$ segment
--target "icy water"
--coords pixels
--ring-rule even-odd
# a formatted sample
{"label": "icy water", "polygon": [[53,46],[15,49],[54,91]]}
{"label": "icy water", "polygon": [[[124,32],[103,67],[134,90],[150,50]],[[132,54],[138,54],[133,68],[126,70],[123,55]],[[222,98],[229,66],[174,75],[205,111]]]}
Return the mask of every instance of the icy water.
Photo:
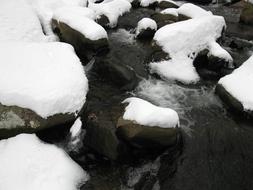
{"label": "icy water", "polygon": [[[91,179],[83,189],[108,190],[128,190],[132,189],[139,190],[249,190],[253,189],[253,125],[252,121],[246,121],[233,113],[229,112],[227,108],[215,93],[215,88],[217,81],[202,81],[194,85],[184,85],[170,81],[164,81],[150,76],[140,82],[136,89],[130,92],[123,92],[113,85],[104,81],[91,70],[89,75],[90,87],[90,92],[100,92],[93,100],[101,106],[110,108],[111,105],[119,103],[126,97],[133,95],[147,100],[159,106],[172,108],[176,110],[180,117],[183,139],[183,144],[181,148],[177,149],[170,149],[152,159],[144,159],[131,164],[110,163],[109,161],[101,160],[87,162],[87,160],[94,160],[92,154],[74,156],[74,159],[80,163],[88,172],[91,176]],[[126,61],[128,60],[130,66],[136,69],[136,73],[141,76],[146,75],[142,68],[137,65],[144,63],[146,57],[145,44],[136,41],[131,33],[131,22],[151,13],[143,10],[135,13],[129,20],[124,20],[119,23],[121,29],[115,30],[109,32],[112,51],[116,52],[117,58]],[[228,10],[222,7],[212,6],[204,8],[209,9],[220,15],[224,15],[228,22],[228,26],[232,27],[227,37],[239,39],[244,36],[248,36],[252,32],[252,28],[245,30],[243,35],[233,27],[237,27],[233,18],[238,18],[238,10]],[[238,50],[228,47],[224,47],[230,51],[238,66],[244,62],[252,53],[252,48],[250,46],[242,50]]]}

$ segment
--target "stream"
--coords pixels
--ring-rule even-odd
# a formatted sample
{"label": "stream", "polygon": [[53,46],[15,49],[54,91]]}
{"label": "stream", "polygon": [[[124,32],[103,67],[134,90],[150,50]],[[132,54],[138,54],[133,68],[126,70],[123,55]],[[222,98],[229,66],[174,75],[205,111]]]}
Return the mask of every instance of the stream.
{"label": "stream", "polygon": [[[215,93],[215,88],[217,81],[207,81],[203,80],[195,85],[184,85],[176,82],[168,81],[164,81],[153,76],[146,76],[145,72],[139,65],[145,61],[148,51],[149,45],[135,40],[134,36],[131,32],[135,22],[148,15],[152,14],[153,10],[142,9],[137,11],[132,11],[131,14],[119,21],[119,27],[115,30],[108,31],[111,51],[109,59],[115,59],[124,64],[127,62],[135,71],[141,80],[137,87],[133,90],[127,92],[123,91],[106,79],[100,76],[91,68],[88,74],[90,86],[90,91],[88,95],[95,106],[99,106],[99,109],[109,109],[113,106],[120,103],[125,98],[131,96],[136,96],[142,98],[162,107],[168,107],[177,111],[179,115],[183,139],[183,144],[180,148],[170,149],[159,155],[154,158],[141,159],[131,164],[123,163],[112,163],[105,159],[94,158],[93,153],[77,154],[72,156],[91,176],[90,181],[81,189],[104,190],[129,190],[133,189],[138,190],[249,190],[253,188],[253,125],[251,121],[246,121],[227,109],[227,108]],[[223,44],[233,57],[236,65],[240,66],[253,52],[252,42],[246,41],[253,37],[253,27],[239,26],[238,22],[239,10],[235,8],[230,8],[217,5],[210,5],[203,8],[210,10],[215,14],[224,16],[228,24],[226,39]],[[240,42],[244,42],[249,45],[244,48],[231,48],[229,45],[233,39]]]}

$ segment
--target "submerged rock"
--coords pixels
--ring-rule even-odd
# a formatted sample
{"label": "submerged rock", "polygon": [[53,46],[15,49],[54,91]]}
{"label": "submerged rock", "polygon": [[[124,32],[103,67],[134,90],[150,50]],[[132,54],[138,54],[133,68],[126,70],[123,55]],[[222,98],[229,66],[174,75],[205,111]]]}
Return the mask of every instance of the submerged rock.
{"label": "submerged rock", "polygon": [[244,4],[244,8],[242,10],[240,17],[240,22],[251,25],[253,25],[253,4],[247,2],[247,3]]}

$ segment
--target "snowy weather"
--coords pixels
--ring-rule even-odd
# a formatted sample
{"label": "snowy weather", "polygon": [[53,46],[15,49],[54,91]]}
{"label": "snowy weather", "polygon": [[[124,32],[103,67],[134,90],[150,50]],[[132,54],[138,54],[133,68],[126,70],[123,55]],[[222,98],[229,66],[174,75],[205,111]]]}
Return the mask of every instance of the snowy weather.
{"label": "snowy weather", "polygon": [[253,184],[253,0],[0,0],[0,186],[0,190],[252,190]]}

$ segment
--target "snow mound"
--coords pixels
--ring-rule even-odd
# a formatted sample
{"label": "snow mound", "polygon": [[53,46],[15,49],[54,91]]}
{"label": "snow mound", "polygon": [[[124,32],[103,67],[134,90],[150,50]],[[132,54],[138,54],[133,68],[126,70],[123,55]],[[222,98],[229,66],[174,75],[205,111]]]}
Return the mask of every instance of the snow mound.
{"label": "snow mound", "polygon": [[27,0],[25,1],[29,2],[34,9],[37,14],[38,15],[42,25],[45,32],[51,39],[52,40],[57,40],[57,38],[55,34],[53,33],[51,25],[51,21],[55,11],[60,8],[62,7],[81,6],[86,6],[87,2],[84,0]]}
{"label": "snow mound", "polygon": [[202,18],[206,16],[211,16],[213,15],[211,11],[207,11],[198,6],[195,5],[190,3],[186,3],[184,4],[177,9],[178,14],[181,14],[191,18]]}
{"label": "snow mound", "polygon": [[178,15],[178,9],[174,8],[168,8],[166,9],[162,11],[161,10],[161,14],[169,14],[177,17]]}
{"label": "snow mound", "polygon": [[46,144],[42,142],[33,134],[22,134],[15,137],[5,140],[0,141],[0,189],[3,190],[42,190],[77,190],[78,186],[79,186],[89,179],[86,172],[78,165],[62,150],[53,145]]}
{"label": "snow mound", "polygon": [[87,38],[91,40],[97,40],[106,38],[107,40],[107,33],[103,27],[95,22],[95,21],[91,19],[95,19],[95,12],[92,10],[87,8],[77,7],[74,7],[70,8],[61,8],[56,11],[53,17],[53,19],[57,20],[58,22],[62,22],[66,24],[77,31],[81,33]]}
{"label": "snow mound", "polygon": [[170,60],[158,62],[154,62],[150,63],[151,72],[156,73],[160,75],[165,79],[176,80],[186,83],[193,83],[198,81],[199,77],[193,64],[195,57],[203,50],[208,49],[210,52],[209,57],[213,53],[226,60],[229,62],[233,62],[231,56],[224,50],[220,46],[216,41],[221,35],[223,30],[226,26],[224,18],[219,16],[209,16],[201,18],[188,20],[167,25],[159,29],[155,34],[154,39],[157,45],[161,46],[163,50],[169,54],[171,58]]}
{"label": "snow mound", "polygon": [[253,90],[252,86],[253,82],[253,56],[251,56],[247,61],[242,64],[238,69],[234,70],[232,74],[226,76],[220,79],[218,83],[223,86],[226,90],[228,92],[242,104],[245,111],[253,111]]}
{"label": "snow mound", "polygon": [[157,26],[156,22],[152,19],[148,18],[144,18],[140,20],[137,25],[136,33],[137,35],[142,31],[148,29],[148,28],[156,31],[157,30]]}
{"label": "snow mound", "polygon": [[28,41],[26,42],[35,41],[45,41],[46,39],[41,27],[40,22],[32,8],[25,0],[1,0],[0,3],[0,41]]}
{"label": "snow mound", "polygon": [[0,43],[0,49],[1,53],[0,58],[0,100],[1,104],[8,106],[16,105],[17,106],[30,109],[34,111],[39,115],[44,118],[60,113],[74,113],[80,111],[86,99],[86,94],[88,90],[88,83],[82,66],[72,47],[67,44],[58,42],[44,43],[21,43]]}
{"label": "snow mound", "polygon": [[119,16],[121,16],[125,13],[130,11],[131,7],[131,3],[127,0],[112,0],[108,1],[104,1],[101,3],[89,3],[88,7],[94,10],[98,18],[103,15],[107,16],[107,17],[109,20],[109,26],[113,28],[114,27],[117,25]]}
{"label": "snow mound", "polygon": [[132,98],[128,98],[122,102],[125,103],[129,103],[125,110],[123,117],[124,120],[129,120],[137,122],[138,124],[153,127],[157,126],[158,127],[167,128],[171,128],[175,127],[179,125],[179,118],[177,112],[169,108],[165,108],[156,106],[144,100],[137,98],[133,97]]}

